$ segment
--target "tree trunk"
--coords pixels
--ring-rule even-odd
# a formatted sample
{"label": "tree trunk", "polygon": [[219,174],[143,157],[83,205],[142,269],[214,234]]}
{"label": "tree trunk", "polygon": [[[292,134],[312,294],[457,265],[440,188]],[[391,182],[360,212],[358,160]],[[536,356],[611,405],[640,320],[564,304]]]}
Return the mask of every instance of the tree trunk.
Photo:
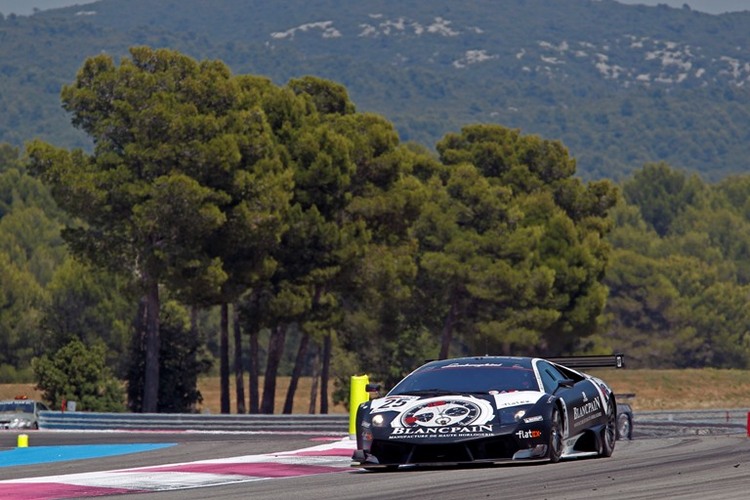
{"label": "tree trunk", "polygon": [[[190,334],[193,339],[199,339],[199,331],[198,324],[199,308],[194,305],[190,307]],[[197,400],[191,404],[191,410],[196,413]],[[191,357],[192,361],[196,359],[197,354],[194,353]],[[196,386],[197,384],[197,376],[196,378]]]}
{"label": "tree trunk", "polygon": [[275,400],[276,378],[281,359],[283,355],[286,331],[286,326],[277,325],[272,332],[269,340],[268,357],[265,374],[263,397],[260,411],[264,414],[273,414],[275,407]]}
{"label": "tree trunk", "polygon": [[159,370],[160,358],[159,354],[160,348],[159,325],[159,308],[160,308],[158,283],[146,277],[146,309],[145,313],[146,317],[146,340],[145,367],[143,395],[143,413],[154,413],[158,412]]}
{"label": "tree trunk", "polygon": [[254,329],[249,332],[249,413],[254,414],[259,413],[259,344],[258,340],[259,332]]}
{"label": "tree trunk", "polygon": [[308,412],[310,414],[316,414],[317,398],[318,385],[320,374],[320,347],[316,345],[315,353],[312,365],[312,380],[310,392],[310,402]]}
{"label": "tree trunk", "polygon": [[441,335],[441,348],[439,356],[439,359],[447,359],[449,354],[450,347],[452,340],[453,332],[456,316],[456,306],[455,299],[451,301],[450,309],[444,323]]}
{"label": "tree trunk", "polygon": [[222,414],[226,414],[230,413],[229,375],[229,349],[228,342],[229,338],[228,327],[228,304],[224,303],[221,306],[220,344],[220,405]]}
{"label": "tree trunk", "polygon": [[299,379],[303,370],[310,338],[309,333],[303,333],[301,338],[296,357],[294,366],[289,385],[283,410],[283,414],[291,414],[293,410],[293,406],[294,398]]}
{"label": "tree trunk", "polygon": [[242,360],[242,341],[240,324],[239,319],[239,309],[236,303],[233,306],[233,320],[234,342],[234,350],[236,398],[236,406],[238,415],[246,413],[245,395],[243,378],[244,372]]}
{"label": "tree trunk", "polygon": [[138,301],[137,311],[133,323],[133,331],[131,342],[130,352],[132,360],[128,369],[128,408],[133,412],[143,412],[143,403],[145,383],[146,326],[147,322],[146,315],[146,308],[147,299],[144,293]]}
{"label": "tree trunk", "polygon": [[320,414],[328,414],[328,389],[329,375],[331,351],[331,342],[332,344],[331,334],[329,333],[324,337],[323,355],[321,375],[320,390],[321,401],[320,410]]}

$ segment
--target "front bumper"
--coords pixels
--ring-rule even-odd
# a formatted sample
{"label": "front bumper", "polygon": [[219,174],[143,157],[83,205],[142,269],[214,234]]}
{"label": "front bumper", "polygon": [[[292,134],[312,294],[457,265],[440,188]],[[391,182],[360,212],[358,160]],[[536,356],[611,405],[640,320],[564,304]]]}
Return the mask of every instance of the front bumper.
{"label": "front bumper", "polygon": [[520,439],[514,433],[504,435],[495,435],[479,439],[454,442],[436,442],[426,443],[422,440],[388,440],[376,439],[372,441],[369,450],[356,450],[353,455],[353,466],[370,468],[399,465],[444,465],[482,463],[497,463],[517,461],[532,461],[545,460],[547,456],[547,445],[543,439]]}
{"label": "front bumper", "polygon": [[9,419],[5,418],[0,421],[0,429],[9,430],[15,430],[34,429],[34,422],[31,420],[20,418],[13,418]]}

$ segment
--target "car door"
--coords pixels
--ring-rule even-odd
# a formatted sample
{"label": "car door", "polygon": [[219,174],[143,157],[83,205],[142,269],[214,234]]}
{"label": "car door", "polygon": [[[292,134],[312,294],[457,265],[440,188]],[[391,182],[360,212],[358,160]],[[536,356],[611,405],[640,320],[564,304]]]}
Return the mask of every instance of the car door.
{"label": "car door", "polygon": [[564,424],[564,438],[574,435],[572,426],[573,418],[573,407],[578,403],[577,398],[581,397],[572,390],[574,387],[567,387],[569,380],[555,365],[545,360],[541,360],[537,362],[537,367],[545,392],[559,398],[562,403]]}
{"label": "car door", "polygon": [[599,392],[591,381],[577,373],[562,367],[546,361],[539,361],[538,368],[546,392],[554,394],[562,400],[565,414],[565,437],[575,436],[601,419],[604,414],[604,410]]}
{"label": "car door", "polygon": [[585,430],[604,421],[607,409],[601,393],[592,380],[576,372],[566,368],[558,366],[558,369],[566,379],[575,380],[574,386],[566,391],[565,396],[568,400],[571,435],[576,435]]}

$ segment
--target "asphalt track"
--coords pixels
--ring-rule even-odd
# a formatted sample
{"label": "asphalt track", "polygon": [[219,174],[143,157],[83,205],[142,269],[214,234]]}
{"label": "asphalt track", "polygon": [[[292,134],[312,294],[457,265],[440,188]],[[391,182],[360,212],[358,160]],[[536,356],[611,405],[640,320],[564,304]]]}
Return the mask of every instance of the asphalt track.
{"label": "asphalt track", "polygon": [[[203,464],[195,472],[215,471],[229,463],[234,473],[247,472],[239,467],[260,461],[265,465],[288,463],[295,472],[287,474],[275,467],[267,477],[227,476],[238,479],[210,486],[173,489],[126,494],[128,499],[279,499],[457,498],[572,499],[615,498],[638,499],[745,499],[750,497],[750,439],[743,434],[649,438],[618,441],[614,456],[608,459],[589,459],[550,464],[457,468],[411,469],[388,473],[374,473],[348,468],[349,461],[341,447],[351,446],[346,439],[296,435],[240,434],[91,433],[29,432],[29,447],[59,447],[107,445],[111,446],[148,445],[167,445],[160,448],[118,455],[4,466],[17,443],[17,433],[0,432],[0,482],[31,481],[44,477],[87,477],[85,473],[104,474],[108,471],[159,466],[170,464]],[[0,495],[4,498],[57,498],[54,494],[39,496],[23,495],[24,489],[16,489],[13,495],[4,494],[0,483]],[[309,473],[297,473],[306,467]],[[294,452],[301,449],[320,451]]]}

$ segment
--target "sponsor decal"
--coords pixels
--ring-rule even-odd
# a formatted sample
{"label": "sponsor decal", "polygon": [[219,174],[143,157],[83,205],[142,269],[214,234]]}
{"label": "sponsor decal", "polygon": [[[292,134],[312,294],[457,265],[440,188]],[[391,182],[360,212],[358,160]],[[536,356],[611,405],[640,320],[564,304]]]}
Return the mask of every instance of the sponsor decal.
{"label": "sponsor decal", "polygon": [[376,413],[388,411],[401,411],[410,403],[419,399],[419,396],[389,396],[371,401],[371,413]]}
{"label": "sponsor decal", "polygon": [[448,438],[459,437],[474,437],[491,435],[493,431],[493,424],[486,425],[431,427],[401,428],[394,428],[388,439],[396,438],[404,436],[425,438],[434,437]]}
{"label": "sponsor decal", "polygon": [[471,437],[493,435],[493,425],[489,423],[494,417],[494,411],[491,404],[487,401],[469,396],[462,396],[436,397],[411,401],[404,405],[395,407],[391,405],[391,409],[400,413],[391,423],[392,430],[389,439],[402,437],[431,438]]}
{"label": "sponsor decal", "polygon": [[542,433],[540,430],[534,429],[529,429],[527,430],[519,430],[514,434],[520,439],[533,439],[541,437]]}
{"label": "sponsor decal", "polygon": [[452,396],[450,397],[440,397],[421,400],[411,405],[402,412],[399,419],[394,419],[393,427],[446,427],[480,425],[488,423],[493,417],[493,409],[487,401],[475,398],[460,396]]}
{"label": "sponsor decal", "polygon": [[537,415],[537,416],[526,418],[523,419],[524,423],[529,423],[538,422],[543,420],[543,418],[541,415]]}
{"label": "sponsor decal", "polygon": [[601,403],[598,397],[590,401],[586,397],[584,400],[584,404],[573,408],[573,417],[576,424],[579,424],[593,419],[597,417],[601,411]]}
{"label": "sponsor decal", "polygon": [[507,393],[493,394],[496,408],[501,409],[515,406],[535,404],[543,395],[543,393],[534,391],[517,391]]}
{"label": "sponsor decal", "polygon": [[463,363],[465,364],[459,363],[453,363],[442,366],[441,369],[450,368],[472,367],[470,368],[478,367],[503,367],[507,365],[500,363]]}
{"label": "sponsor decal", "polygon": [[611,400],[612,392],[610,388],[600,379],[593,377],[591,379],[594,386],[598,392],[603,401],[605,413],[608,410]]}

